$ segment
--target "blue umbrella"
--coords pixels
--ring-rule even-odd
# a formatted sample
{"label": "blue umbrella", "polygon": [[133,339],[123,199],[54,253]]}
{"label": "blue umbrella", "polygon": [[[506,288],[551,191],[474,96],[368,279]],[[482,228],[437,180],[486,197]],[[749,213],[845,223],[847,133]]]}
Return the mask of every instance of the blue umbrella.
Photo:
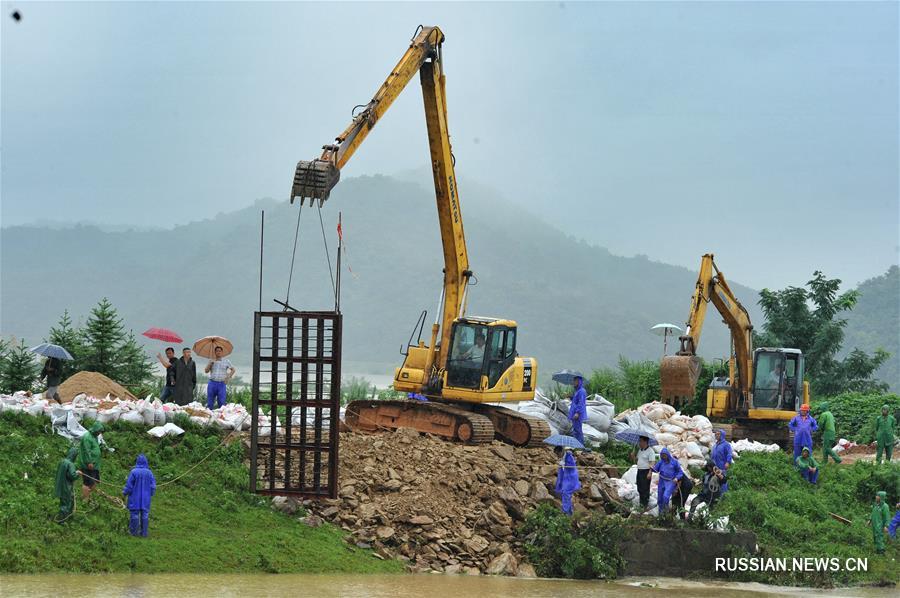
{"label": "blue umbrella", "polygon": [[641,437],[647,437],[649,441],[649,446],[654,446],[658,444],[654,437],[646,432],[632,428],[624,430],[615,434],[615,439],[630,444],[637,445]]}
{"label": "blue umbrella", "polygon": [[581,372],[573,370],[565,369],[552,375],[552,380],[565,385],[574,386],[574,380],[577,376],[583,380],[586,379]]}
{"label": "blue umbrella", "polygon": [[574,437],[560,434],[555,434],[543,440],[544,443],[554,446],[565,447],[576,449],[585,450],[586,447]]}
{"label": "blue umbrella", "polygon": [[73,360],[72,355],[65,349],[58,345],[47,343],[42,343],[30,349],[30,351],[46,357],[51,357],[66,360]]}

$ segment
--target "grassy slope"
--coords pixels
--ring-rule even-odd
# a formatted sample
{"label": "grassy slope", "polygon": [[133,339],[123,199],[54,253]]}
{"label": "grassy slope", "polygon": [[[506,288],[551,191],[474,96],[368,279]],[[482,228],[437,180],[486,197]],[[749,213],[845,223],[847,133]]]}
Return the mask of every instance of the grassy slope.
{"label": "grassy slope", "polygon": [[[886,556],[875,555],[871,529],[866,522],[876,490],[885,490],[894,502],[900,494],[900,465],[876,467],[871,463],[858,462],[850,466],[829,465],[821,470],[819,484],[814,487],[801,480],[784,453],[764,454],[746,453],[737,460],[732,470],[729,493],[716,512],[727,515],[736,526],[756,532],[767,557],[836,557],[843,559],[853,557],[868,557],[869,571],[861,574],[843,571],[831,574],[800,573],[793,577],[790,573],[744,575],[741,579],[787,584],[824,586],[860,583],[900,583],[900,567],[896,566],[900,555],[897,541],[889,542]],[[829,517],[828,511],[852,520],[852,525],[847,526]]]}
{"label": "grassy slope", "polygon": [[[202,465],[176,483],[160,488],[152,504],[149,539],[131,538],[127,532],[127,512],[100,496],[88,505],[77,503],[78,512],[63,526],[53,523],[58,503],[51,495],[57,462],[67,449],[67,440],[48,433],[47,419],[5,413],[0,416],[0,573],[65,572],[281,572],[304,573],[335,572],[401,572],[400,563],[382,561],[343,542],[341,531],[330,526],[311,528],[267,507],[268,500],[249,493],[240,442],[222,448]],[[188,433],[179,439],[157,441],[127,424],[117,424],[103,436],[117,452],[103,454],[103,479],[117,484],[101,488],[110,495],[118,495],[138,452],[145,452],[159,483],[176,477],[215,447],[221,440],[220,434]]]}

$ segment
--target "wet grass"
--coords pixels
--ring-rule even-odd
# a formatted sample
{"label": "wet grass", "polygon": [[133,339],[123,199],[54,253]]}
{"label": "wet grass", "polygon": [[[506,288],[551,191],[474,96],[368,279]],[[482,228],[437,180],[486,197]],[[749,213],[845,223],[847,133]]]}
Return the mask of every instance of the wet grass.
{"label": "wet grass", "polygon": [[[729,492],[714,512],[716,516],[729,515],[731,523],[739,528],[755,532],[764,557],[838,557],[842,563],[848,558],[868,558],[868,572],[855,572],[842,569],[834,572],[817,573],[805,572],[752,573],[736,574],[734,579],[789,585],[803,585],[824,587],[855,584],[895,584],[900,582],[900,551],[898,541],[888,542],[886,555],[875,554],[871,528],[867,523],[876,490],[888,491],[891,514],[900,491],[900,464],[877,466],[871,463],[857,462],[850,466],[830,464],[820,469],[819,483],[814,486],[802,480],[784,453],[773,453],[744,453],[730,470]],[[834,513],[852,521],[850,525],[842,524],[828,514]]]}
{"label": "wet grass", "polygon": [[[177,573],[269,572],[274,573],[372,573],[401,572],[400,562],[383,561],[344,542],[342,531],[328,524],[313,529],[291,517],[271,510],[267,499],[248,493],[248,470],[243,464],[243,451],[240,441],[225,446],[187,476],[159,489],[152,505],[149,539],[133,538],[127,532],[128,512],[100,495],[87,504],[77,503],[77,513],[62,526],[53,522],[59,503],[52,495],[55,469],[69,446],[64,438],[50,433],[48,419],[7,413],[0,415],[0,573],[104,572]],[[121,496],[121,488],[139,451],[146,455],[159,484],[175,478],[215,448],[224,437],[217,431],[191,430],[179,439],[153,439],[138,427],[119,422],[103,435],[115,453],[103,452],[103,480],[116,484],[100,486],[110,496]],[[76,480],[76,493],[80,493],[81,482]]]}

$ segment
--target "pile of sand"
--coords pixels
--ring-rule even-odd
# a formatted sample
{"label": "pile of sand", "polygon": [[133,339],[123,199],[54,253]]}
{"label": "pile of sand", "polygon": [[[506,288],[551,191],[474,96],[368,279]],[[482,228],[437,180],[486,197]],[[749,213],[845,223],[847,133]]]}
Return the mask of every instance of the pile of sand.
{"label": "pile of sand", "polygon": [[83,371],[75,374],[63,382],[59,388],[60,399],[64,402],[71,402],[77,395],[82,393],[99,398],[104,398],[108,395],[113,398],[137,400],[135,396],[119,384],[100,373]]}

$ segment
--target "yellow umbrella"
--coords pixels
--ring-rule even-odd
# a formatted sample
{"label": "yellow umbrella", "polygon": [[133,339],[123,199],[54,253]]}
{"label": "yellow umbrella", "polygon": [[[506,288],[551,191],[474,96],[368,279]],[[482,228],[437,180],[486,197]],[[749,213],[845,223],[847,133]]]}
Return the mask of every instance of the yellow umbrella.
{"label": "yellow umbrella", "polygon": [[193,351],[198,355],[210,359],[215,359],[215,355],[214,351],[217,346],[223,348],[223,356],[229,355],[233,350],[233,345],[229,340],[223,337],[213,335],[202,338],[195,342],[193,346]]}

